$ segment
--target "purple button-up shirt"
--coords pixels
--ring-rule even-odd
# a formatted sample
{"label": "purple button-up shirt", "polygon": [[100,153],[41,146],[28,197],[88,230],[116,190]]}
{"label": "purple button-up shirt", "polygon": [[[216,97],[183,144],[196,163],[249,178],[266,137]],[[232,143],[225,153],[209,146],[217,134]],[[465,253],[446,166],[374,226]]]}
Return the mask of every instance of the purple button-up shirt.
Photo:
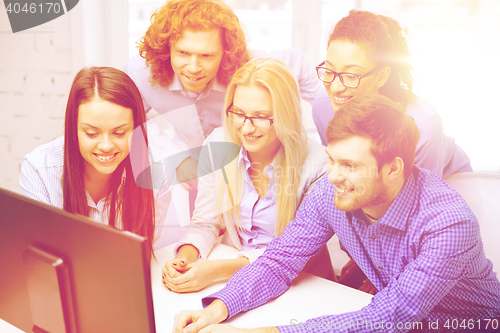
{"label": "purple button-up shirt", "polygon": [[248,152],[242,146],[238,162],[238,167],[242,162],[245,168],[244,179],[245,184],[243,191],[242,200],[240,204],[241,226],[238,231],[243,251],[247,251],[257,249],[264,249],[271,241],[274,237],[275,224],[276,218],[276,193],[274,193],[274,187],[275,181],[273,163],[265,167],[264,171],[270,179],[266,195],[260,198],[252,182],[252,180],[248,172],[252,165],[248,157]]}
{"label": "purple button-up shirt", "polygon": [[250,310],[285,292],[311,256],[315,255],[329,239],[335,233],[364,272],[378,290],[369,305],[357,311],[311,319],[302,325],[279,326],[280,332],[332,332],[344,322],[342,332],[372,332],[374,327],[365,323],[384,323],[384,332],[404,332],[410,329],[404,323],[433,322],[439,321],[440,328],[447,320],[478,319],[500,317],[500,283],[492,269],[492,263],[485,256],[476,217],[461,196],[448,185],[431,172],[416,167],[387,212],[373,225],[366,223],[361,212],[346,213],[337,209],[334,204],[335,187],[324,176],[297,212],[296,219],[289,224],[282,236],[272,241],[262,256],[255,262],[238,271],[221,291],[203,299],[204,306],[210,304],[214,298],[219,298],[226,304],[230,317],[240,312]]}

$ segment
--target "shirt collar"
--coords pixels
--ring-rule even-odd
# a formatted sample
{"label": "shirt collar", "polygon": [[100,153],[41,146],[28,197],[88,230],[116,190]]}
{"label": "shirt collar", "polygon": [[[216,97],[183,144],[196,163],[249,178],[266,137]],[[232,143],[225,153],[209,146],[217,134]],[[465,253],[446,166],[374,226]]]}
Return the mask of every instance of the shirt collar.
{"label": "shirt collar", "polygon": [[251,164],[248,157],[248,153],[246,150],[243,145],[242,145],[239,153],[237,166],[239,167],[243,166],[247,171],[250,166]]}
{"label": "shirt collar", "polygon": [[395,199],[389,208],[384,214],[377,222],[402,231],[406,230],[408,218],[410,214],[415,200],[417,195],[417,189],[416,180],[412,172],[409,178],[405,182],[403,186]]}
{"label": "shirt collar", "polygon": [[216,77],[210,84],[211,86],[211,90],[213,90],[223,92],[225,93],[226,91],[226,86],[223,85],[219,83],[219,82]]}
{"label": "shirt collar", "polygon": [[169,90],[174,91],[183,91],[184,89],[180,81],[180,80],[176,74],[174,74],[172,83],[168,86]]}
{"label": "shirt collar", "polygon": [[213,90],[222,92],[226,92],[226,87],[219,83],[216,77],[209,83],[201,93],[196,93],[188,91],[183,87],[181,82],[178,76],[175,74],[172,82],[169,86],[169,91],[181,91],[182,94],[191,98],[204,97],[209,94],[210,91]]}
{"label": "shirt collar", "polygon": [[[94,201],[86,189],[85,190],[87,201],[88,207],[92,207],[97,209],[102,213],[104,206],[105,200],[106,202],[107,197],[102,198],[98,203],[95,203]],[[121,182],[119,186],[117,191],[120,192],[121,189],[125,182],[126,178],[126,168],[124,168],[122,174]]]}
{"label": "shirt collar", "polygon": [[[237,164],[238,168],[242,166],[247,170],[251,167],[251,163],[248,156],[248,151],[244,148],[243,144],[240,149],[240,151]],[[272,180],[274,168],[274,158],[273,160],[267,167],[266,165],[265,171]]]}

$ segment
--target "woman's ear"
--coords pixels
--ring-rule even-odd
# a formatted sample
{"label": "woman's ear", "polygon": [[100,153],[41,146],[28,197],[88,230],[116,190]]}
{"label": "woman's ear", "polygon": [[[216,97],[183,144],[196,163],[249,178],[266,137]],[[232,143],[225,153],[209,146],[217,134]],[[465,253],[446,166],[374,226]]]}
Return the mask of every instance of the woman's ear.
{"label": "woman's ear", "polygon": [[378,88],[380,88],[385,85],[385,84],[389,77],[391,73],[391,69],[390,66],[386,66],[381,69],[378,72],[376,76],[376,84]]}

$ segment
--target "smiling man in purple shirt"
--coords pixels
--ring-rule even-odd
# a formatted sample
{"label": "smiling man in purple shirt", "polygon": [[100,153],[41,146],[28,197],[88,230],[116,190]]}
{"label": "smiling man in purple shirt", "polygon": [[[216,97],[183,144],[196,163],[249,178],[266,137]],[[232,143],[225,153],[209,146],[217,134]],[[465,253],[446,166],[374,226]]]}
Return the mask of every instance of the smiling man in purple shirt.
{"label": "smiling man in purple shirt", "polygon": [[[419,132],[412,118],[406,114],[400,105],[381,95],[355,98],[338,110],[327,128],[327,152],[330,158],[328,173],[317,185],[301,207],[282,235],[271,242],[262,256],[255,262],[238,271],[222,290],[202,300],[205,309],[198,311],[183,311],[176,317],[174,332],[194,333],[204,328],[202,332],[372,332],[376,324],[384,323],[384,332],[404,332],[410,330],[405,323],[418,323],[417,327],[425,331],[432,331],[438,325],[442,332],[451,327],[451,320],[473,320],[476,326],[480,321],[500,317],[500,284],[483,249],[477,218],[462,197],[433,173],[414,165],[415,147],[419,139]],[[378,291],[368,306],[357,311],[314,318],[304,324],[243,330],[226,325],[214,325],[241,312],[250,310],[285,292],[309,259],[319,251],[335,232],[356,262]]]}

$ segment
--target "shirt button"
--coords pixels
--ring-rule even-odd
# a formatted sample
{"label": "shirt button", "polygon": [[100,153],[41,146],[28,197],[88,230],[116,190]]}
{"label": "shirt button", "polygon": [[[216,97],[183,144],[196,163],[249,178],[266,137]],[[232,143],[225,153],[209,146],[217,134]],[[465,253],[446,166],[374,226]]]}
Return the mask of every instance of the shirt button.
{"label": "shirt button", "polygon": [[374,236],[373,234],[371,237],[372,240],[375,240],[376,238],[375,234]]}
{"label": "shirt button", "polygon": [[382,267],[378,267],[378,268],[381,272],[383,269]]}

